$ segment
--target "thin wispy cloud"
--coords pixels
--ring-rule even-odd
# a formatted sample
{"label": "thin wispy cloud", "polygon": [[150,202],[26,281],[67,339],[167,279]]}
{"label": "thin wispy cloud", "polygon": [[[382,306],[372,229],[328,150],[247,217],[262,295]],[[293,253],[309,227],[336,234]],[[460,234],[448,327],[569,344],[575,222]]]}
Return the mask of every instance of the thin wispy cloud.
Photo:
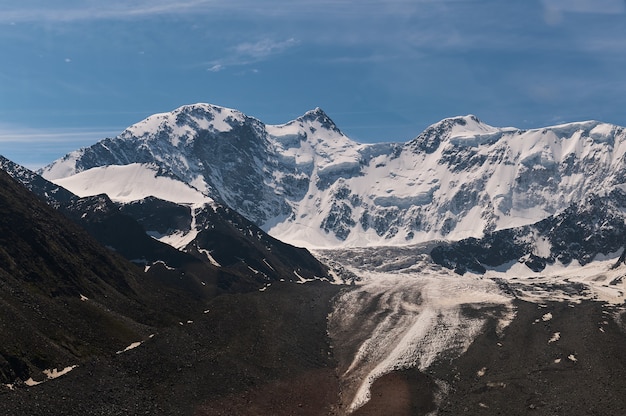
{"label": "thin wispy cloud", "polygon": [[605,59],[620,61],[626,60],[626,39],[611,37],[602,37],[598,38],[586,38],[581,43],[582,48],[590,52],[608,54],[605,55]]}
{"label": "thin wispy cloud", "polygon": [[[209,19],[219,19],[245,16],[261,17],[276,20],[278,26],[286,22],[319,19],[319,27],[312,31],[306,28],[294,33],[296,37],[310,43],[357,45],[377,44],[392,47],[406,42],[417,47],[460,48],[471,44],[488,46],[502,42],[503,36],[481,36],[477,39],[456,31],[457,25],[447,23],[458,8],[474,2],[454,0],[294,0],[269,0],[261,2],[257,0],[186,0],[174,2],[167,0],[145,0],[129,2],[124,0],[111,0],[106,2],[86,1],[78,3],[62,1],[55,2],[35,1],[35,4],[0,6],[0,22],[71,22],[95,20],[124,20],[166,15],[186,15],[192,17],[205,16]],[[294,38],[280,41],[266,39],[237,45],[231,54],[212,61],[207,69],[212,72],[222,71],[228,66],[245,65],[282,52],[298,43]],[[544,7],[558,11],[565,10],[570,1],[544,0]],[[423,23],[438,22],[426,26],[404,22],[409,16],[414,16]],[[599,7],[615,11],[611,4],[622,0],[597,0],[608,5]],[[385,19],[392,19],[393,30],[386,26]],[[587,5],[572,6],[576,10],[591,7]],[[481,15],[479,20],[484,21],[490,17]],[[592,2],[579,0],[575,4]],[[363,29],[374,24],[370,30]]]}
{"label": "thin wispy cloud", "polygon": [[121,130],[109,129],[95,129],[73,128],[35,129],[23,128],[11,126],[0,126],[0,146],[12,143],[26,145],[36,143],[63,143],[74,144],[92,140],[98,140],[107,137],[113,137],[119,134]]}
{"label": "thin wispy cloud", "polygon": [[544,7],[549,10],[560,12],[580,13],[611,14],[621,14],[626,13],[626,3],[622,0],[542,0]]}
{"label": "thin wispy cloud", "polygon": [[266,60],[273,56],[278,55],[299,44],[299,41],[294,38],[278,41],[267,39],[254,42],[246,42],[238,44],[232,48],[230,54],[221,58],[208,62],[208,66],[207,70],[211,72],[219,72],[229,67],[238,67],[256,63]]}
{"label": "thin wispy cloud", "polygon": [[168,0],[143,0],[130,2],[125,0],[110,0],[106,2],[85,1],[78,4],[62,0],[53,2],[36,0],[26,3],[17,3],[10,5],[0,5],[0,22],[68,22],[88,20],[122,19],[172,14],[196,14],[235,13],[259,16],[283,16],[290,15],[296,18],[307,18],[312,13],[347,16],[346,15],[358,16],[373,13],[402,15],[422,4],[458,2],[458,0],[347,0],[267,0],[261,2],[257,0],[185,0],[173,2]]}
{"label": "thin wispy cloud", "polygon": [[119,1],[97,2],[87,2],[77,6],[63,2],[57,2],[51,7],[51,2],[39,2],[39,4],[26,7],[22,4],[9,7],[0,7],[0,22],[66,22],[109,19],[120,19],[167,14],[176,14],[189,13],[218,2],[211,0],[188,0],[175,2],[167,1],[148,1],[132,2]]}
{"label": "thin wispy cloud", "polygon": [[236,46],[235,49],[236,53],[242,56],[247,56],[260,59],[275,54],[280,53],[298,44],[298,40],[292,38],[282,41],[274,41],[266,39],[252,43],[243,43]]}
{"label": "thin wispy cloud", "polygon": [[214,64],[207,69],[210,72],[219,72],[225,69],[224,65],[217,63],[215,64]]}
{"label": "thin wispy cloud", "polygon": [[394,51],[392,51],[387,54],[381,53],[365,55],[342,56],[329,58],[325,59],[319,59],[319,61],[324,63],[331,64],[336,64],[340,65],[347,64],[362,64],[383,63],[387,63],[392,60],[398,59],[400,56]]}
{"label": "thin wispy cloud", "polygon": [[623,0],[542,0],[544,11],[543,17],[545,22],[550,25],[558,25],[563,22],[567,14],[594,14],[617,15],[626,13],[626,2]]}
{"label": "thin wispy cloud", "polygon": [[73,150],[93,144],[106,137],[114,137],[119,134],[121,130],[109,129],[65,128],[36,129],[7,125],[0,125],[0,154],[30,169],[35,170]]}

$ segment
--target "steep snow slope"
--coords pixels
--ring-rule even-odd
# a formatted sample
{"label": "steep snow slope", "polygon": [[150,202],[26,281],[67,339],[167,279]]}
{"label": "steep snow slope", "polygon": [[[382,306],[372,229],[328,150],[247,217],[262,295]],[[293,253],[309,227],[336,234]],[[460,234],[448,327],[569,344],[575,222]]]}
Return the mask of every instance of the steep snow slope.
{"label": "steep snow slope", "polygon": [[[590,121],[531,130],[492,127],[471,116],[446,119],[431,126],[414,139],[404,144],[359,144],[346,137],[319,107],[284,125],[270,126],[237,111],[206,104],[195,104],[151,117],[129,128],[119,136],[69,154],[43,169],[42,176],[55,181],[91,169],[109,165],[150,164],[158,167],[159,175],[182,181],[208,196],[233,208],[279,239],[307,247],[354,246],[415,243],[435,239],[460,239],[500,229],[530,224],[557,213],[591,192],[601,193],[624,185],[625,130],[621,127]],[[97,192],[107,186],[86,176],[63,184],[70,189],[81,187]]]}
{"label": "steep snow slope", "polygon": [[190,204],[210,203],[211,199],[189,185],[177,179],[160,175],[157,166],[144,164],[133,163],[128,165],[120,166],[111,165],[94,168],[66,178],[56,180],[57,184],[67,189],[71,189],[73,193],[81,197],[96,195],[106,193],[113,201],[122,202],[129,202],[139,200],[151,196],[174,202]]}
{"label": "steep snow slope", "polygon": [[435,262],[462,274],[468,271],[483,273],[492,268],[502,268],[506,269],[505,265],[523,264],[530,270],[540,272],[548,266],[577,264],[585,265],[598,258],[624,252],[626,231],[626,193],[619,189],[615,189],[603,196],[592,194],[573,204],[557,215],[548,217],[534,224],[487,233],[482,239],[470,238],[438,245],[430,254]]}

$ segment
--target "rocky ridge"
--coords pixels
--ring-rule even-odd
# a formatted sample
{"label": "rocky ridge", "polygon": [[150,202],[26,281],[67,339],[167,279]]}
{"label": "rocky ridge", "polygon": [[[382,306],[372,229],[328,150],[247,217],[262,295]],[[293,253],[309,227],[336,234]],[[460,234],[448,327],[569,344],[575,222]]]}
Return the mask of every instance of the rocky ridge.
{"label": "rocky ridge", "polygon": [[[606,195],[591,194],[579,202],[571,205],[562,212],[530,225],[491,232],[479,239],[471,238],[439,245],[432,250],[431,255],[434,262],[454,270],[461,274],[470,271],[484,274],[488,268],[496,268],[505,264],[520,263],[526,265],[531,271],[540,272],[550,265],[568,266],[573,262],[583,266],[600,256],[617,258],[624,250],[626,242],[626,193],[620,189],[615,189]],[[623,254],[619,261],[623,263]]]}
{"label": "rocky ridge", "polygon": [[[236,212],[204,198],[195,203],[176,203],[153,197],[142,198],[126,204],[115,203],[105,193],[81,198],[6,159],[3,167],[11,176],[75,222],[83,227],[102,243],[148,271],[154,266],[154,270],[164,269],[196,277],[197,283],[217,280],[217,285],[227,291],[260,288],[279,280],[303,282],[316,279],[333,280],[328,268],[315,259],[307,250],[291,246],[273,238]],[[165,242],[158,241],[163,235]]]}

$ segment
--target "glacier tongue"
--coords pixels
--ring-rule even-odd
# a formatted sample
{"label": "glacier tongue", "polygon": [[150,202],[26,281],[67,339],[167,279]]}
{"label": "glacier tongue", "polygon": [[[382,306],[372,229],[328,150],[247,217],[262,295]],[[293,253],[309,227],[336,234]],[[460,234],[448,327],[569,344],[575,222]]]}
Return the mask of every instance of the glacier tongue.
{"label": "glacier tongue", "polygon": [[[41,170],[44,177],[71,187],[114,192],[90,170],[111,165],[141,164],[154,166],[160,176],[185,184],[203,195],[233,208],[274,236],[286,242],[311,248],[413,244],[434,239],[454,240],[480,236],[489,231],[530,224],[561,211],[587,194],[625,185],[626,132],[621,127],[590,121],[531,130],[491,127],[474,116],[449,118],[434,124],[408,143],[358,144],[344,134],[319,107],[284,125],[268,125],[234,110],[207,104],[195,104],[152,116],[130,127],[117,137],[102,140],[90,147],[73,152]],[[128,183],[124,185],[129,196],[139,193],[142,183]],[[171,190],[170,200],[186,198]]]}
{"label": "glacier tongue", "polygon": [[430,262],[427,254],[432,244],[428,244],[407,248],[388,247],[318,251],[318,256],[341,264],[361,279],[351,290],[343,292],[336,300],[334,309],[329,318],[329,330],[339,362],[343,396],[347,399],[346,410],[349,414],[369,401],[372,384],[383,375],[403,369],[417,368],[423,372],[439,359],[456,357],[464,352],[482,330],[488,319],[496,319],[498,331],[502,331],[514,317],[513,298],[503,293],[497,283],[489,279],[469,278],[461,279],[448,270],[440,268]]}
{"label": "glacier tongue", "polygon": [[[575,262],[567,266],[553,264],[540,273],[534,272],[517,262],[487,271],[484,275],[468,274],[462,277],[431,262],[429,254],[436,242],[403,247],[380,247],[319,250],[315,253],[328,264],[340,264],[345,275],[352,275],[354,285],[336,298],[333,311],[329,317],[329,330],[338,362],[346,414],[354,411],[370,400],[372,384],[382,376],[395,371],[416,368],[425,373],[440,361],[453,359],[463,354],[490,321],[494,323],[496,335],[506,343],[506,330],[516,315],[516,298],[533,303],[539,308],[550,302],[566,302],[572,307],[584,300],[594,300],[615,305],[623,311],[626,282],[622,281],[626,265],[616,266],[616,253],[582,267]],[[543,314],[543,321],[551,320],[551,315]]]}
{"label": "glacier tongue", "polygon": [[[353,290],[345,292],[337,302],[337,306],[330,318],[330,327],[333,335],[358,327],[364,327],[363,322],[372,319],[376,324],[357,350],[354,358],[342,376],[346,386],[345,394],[354,394],[349,410],[355,410],[369,400],[371,384],[378,378],[393,371],[416,367],[423,371],[444,355],[457,356],[464,352],[482,330],[487,319],[484,315],[468,316],[462,313],[462,308],[472,307],[477,310],[490,309],[496,305],[505,307],[500,318],[503,326],[513,317],[512,300],[499,292],[497,285],[489,280],[460,279],[450,275],[419,276],[385,275],[371,274],[366,283]],[[378,317],[372,317],[367,314],[368,310],[376,310]]]}

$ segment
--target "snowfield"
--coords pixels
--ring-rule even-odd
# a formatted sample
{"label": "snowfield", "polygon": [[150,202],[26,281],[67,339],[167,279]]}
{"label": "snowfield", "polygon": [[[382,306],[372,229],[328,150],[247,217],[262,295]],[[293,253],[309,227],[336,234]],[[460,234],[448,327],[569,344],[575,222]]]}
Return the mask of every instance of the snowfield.
{"label": "snowfield", "polygon": [[146,164],[133,163],[128,165],[113,165],[93,168],[69,177],[55,180],[54,183],[63,187],[80,197],[91,196],[101,194],[107,194],[111,200],[124,203],[140,200],[152,196],[168,201],[185,204],[198,203],[209,203],[213,201],[196,189],[177,179],[159,175],[157,166]]}

